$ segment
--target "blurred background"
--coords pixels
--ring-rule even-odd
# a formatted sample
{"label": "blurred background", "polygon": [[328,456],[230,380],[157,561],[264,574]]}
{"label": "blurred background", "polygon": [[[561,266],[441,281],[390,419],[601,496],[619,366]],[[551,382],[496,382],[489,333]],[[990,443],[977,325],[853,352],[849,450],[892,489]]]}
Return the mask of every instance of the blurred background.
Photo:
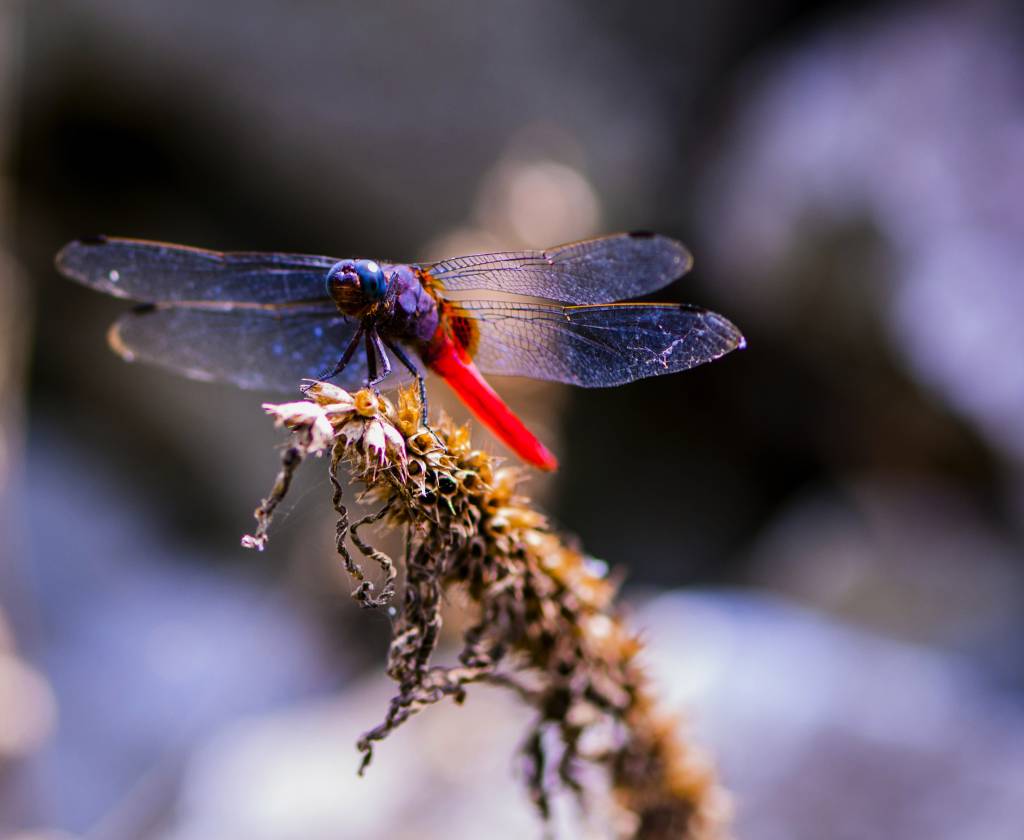
{"label": "blurred background", "polygon": [[[106,349],[104,329],[126,306],[68,283],[53,271],[52,256],[67,239],[98,232],[210,246],[410,260],[554,243],[617,229],[652,229],[683,239],[697,256],[694,272],[663,295],[720,310],[745,330],[750,349],[688,373],[597,392],[512,380],[494,383],[561,457],[560,473],[529,485],[559,524],[626,577],[624,597],[649,643],[652,674],[733,791],[740,838],[1020,838],[1024,821],[1024,285],[1024,14],[1013,0],[911,4],[739,0],[592,4],[583,0],[413,3],[4,0],[0,19],[0,838],[419,838],[540,836],[512,758],[526,719],[509,697],[480,688],[463,708],[432,708],[383,745],[366,780],[355,780],[355,737],[381,719],[390,689],[381,672],[390,626],[353,605],[336,555],[325,465],[307,464],[261,555],[238,548],[277,469],[279,436],[258,406],[266,396],[188,381],[122,362]],[[558,811],[562,837],[602,837],[567,806]],[[435,381],[430,393],[460,419],[464,414]]]}

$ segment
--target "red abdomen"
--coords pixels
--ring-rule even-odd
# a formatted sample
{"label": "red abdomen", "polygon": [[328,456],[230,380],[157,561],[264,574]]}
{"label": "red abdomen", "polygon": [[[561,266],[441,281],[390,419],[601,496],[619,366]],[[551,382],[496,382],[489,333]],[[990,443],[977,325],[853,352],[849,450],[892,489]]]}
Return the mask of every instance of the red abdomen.
{"label": "red abdomen", "polygon": [[557,459],[526,427],[481,375],[465,348],[454,341],[442,323],[422,353],[425,363],[445,380],[469,409],[504,443],[524,461],[545,470],[554,470],[557,466]]}

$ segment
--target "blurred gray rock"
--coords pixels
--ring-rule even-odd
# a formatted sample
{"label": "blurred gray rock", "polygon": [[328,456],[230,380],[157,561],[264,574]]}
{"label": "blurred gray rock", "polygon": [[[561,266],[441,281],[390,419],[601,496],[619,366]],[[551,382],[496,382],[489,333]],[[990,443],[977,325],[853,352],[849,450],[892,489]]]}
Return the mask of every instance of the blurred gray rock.
{"label": "blurred gray rock", "polygon": [[[864,633],[780,601],[727,592],[696,594],[668,593],[649,602],[635,617],[649,643],[648,662],[666,703],[688,719],[692,739],[717,758],[724,781],[736,797],[736,836],[751,840],[916,840],[1017,839],[1024,814],[1024,715],[989,690],[976,674],[950,657]],[[379,677],[330,700],[231,725],[200,749],[190,762],[177,816],[162,840],[330,838],[522,838],[541,834],[513,771],[513,752],[529,720],[506,693],[474,687],[464,708],[447,703],[425,711],[382,745],[365,779],[355,779],[354,739],[382,716],[391,688]],[[559,813],[559,837],[604,837],[600,823],[583,828],[564,801]]]}
{"label": "blurred gray rock", "polygon": [[[79,833],[101,824],[117,836],[134,836],[172,800],[180,760],[210,730],[239,715],[266,711],[335,683],[337,662],[330,666],[312,624],[276,593],[190,547],[186,534],[170,533],[145,498],[128,496],[101,462],[71,448],[60,430],[37,424],[27,459],[28,562],[23,565],[22,642],[30,659],[50,680],[57,706],[57,731],[28,768],[36,791],[37,820]],[[242,552],[233,539],[224,550]]]}
{"label": "blurred gray rock", "polygon": [[[1020,267],[1024,258],[1024,107],[1018,90],[1024,64],[1014,3],[979,4],[935,4],[843,18],[784,54],[765,56],[747,70],[751,87],[717,163],[704,182],[704,220],[713,265],[734,305],[778,325],[807,307],[815,286],[829,285],[844,305],[816,313],[832,331],[863,307],[876,308],[889,344],[911,375],[1019,461],[1024,458],[1024,381],[1019,360],[1024,354],[1024,332],[1018,324],[1024,301]],[[844,254],[828,239],[844,229],[861,228],[874,234]],[[838,263],[807,273],[797,269],[819,246]],[[864,342],[876,340],[861,326]]]}

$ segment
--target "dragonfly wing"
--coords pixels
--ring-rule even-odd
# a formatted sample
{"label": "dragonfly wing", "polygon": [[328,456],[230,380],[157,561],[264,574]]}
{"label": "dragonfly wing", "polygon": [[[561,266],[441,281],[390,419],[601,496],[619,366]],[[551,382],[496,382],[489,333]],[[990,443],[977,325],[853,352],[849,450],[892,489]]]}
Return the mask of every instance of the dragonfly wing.
{"label": "dragonfly wing", "polygon": [[[300,305],[270,309],[258,307],[229,309],[164,306],[145,306],[123,316],[110,330],[110,344],[124,358],[152,363],[196,379],[231,383],[243,388],[295,392],[305,378],[317,378],[336,365],[358,326],[356,321],[341,316],[333,306]],[[343,372],[330,381],[354,390],[366,383],[367,371],[365,348],[361,345]],[[403,377],[398,369],[386,384],[397,384]]]}
{"label": "dragonfly wing", "polygon": [[225,301],[266,304],[326,299],[325,276],[336,260],[330,257],[295,254],[244,252],[220,252],[150,241],[107,237],[72,241],[56,257],[57,268],[67,276],[85,285],[114,296],[153,303]]}
{"label": "dragonfly wing", "polygon": [[670,238],[659,235],[642,233],[625,233],[572,243],[545,250],[482,254],[459,257],[420,266],[448,291],[488,290],[578,304],[605,303],[640,296],[659,289],[686,273],[692,265],[692,257],[684,245]]}
{"label": "dragonfly wing", "polygon": [[714,312],[682,304],[620,304],[585,306],[565,306],[497,301],[458,301],[459,308],[474,322],[476,346],[469,348],[479,368],[485,373],[531,377],[589,387],[608,387],[642,378],[685,370],[713,360],[745,344],[743,336],[731,322]]}

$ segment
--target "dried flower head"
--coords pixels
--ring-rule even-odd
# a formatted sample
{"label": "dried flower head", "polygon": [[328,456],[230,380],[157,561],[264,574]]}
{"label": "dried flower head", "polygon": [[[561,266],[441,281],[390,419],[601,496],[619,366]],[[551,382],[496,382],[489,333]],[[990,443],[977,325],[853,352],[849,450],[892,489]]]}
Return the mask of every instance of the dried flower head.
{"label": "dried flower head", "polygon": [[[292,433],[274,489],[256,510],[257,530],[242,543],[262,550],[273,513],[304,456],[331,451],[330,474],[338,517],[336,547],[354,584],[353,596],[363,607],[380,608],[395,598],[395,563],[362,539],[359,528],[380,520],[405,531],[404,589],[394,622],[386,672],[399,686],[383,721],[359,739],[363,772],[372,759],[374,745],[420,710],[449,696],[459,702],[474,681],[508,686],[537,711],[536,721],[523,746],[528,790],[542,815],[549,815],[551,790],[560,786],[584,797],[581,766],[587,763],[605,769],[611,801],[618,807],[615,836],[643,838],[723,838],[729,806],[705,759],[679,739],[677,722],[658,711],[636,657],[642,645],[614,610],[615,589],[603,566],[555,533],[520,490],[524,472],[472,447],[469,430],[443,416],[435,430],[422,426],[419,399],[414,387],[400,392],[397,406],[369,389],[354,394],[317,381],[309,387],[306,401],[263,407]],[[449,668],[430,665],[440,632],[445,594],[458,589],[476,606],[476,620],[465,633],[458,665]],[[337,473],[343,463],[378,510],[354,523],[349,518]],[[379,582],[370,581],[348,544],[379,568]]]}

